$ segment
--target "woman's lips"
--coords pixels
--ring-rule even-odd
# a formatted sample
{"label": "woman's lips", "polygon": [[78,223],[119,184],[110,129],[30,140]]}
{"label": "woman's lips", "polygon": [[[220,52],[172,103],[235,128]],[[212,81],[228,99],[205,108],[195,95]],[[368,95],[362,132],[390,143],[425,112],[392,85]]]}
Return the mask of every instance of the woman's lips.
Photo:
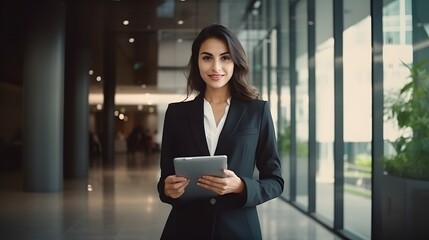
{"label": "woman's lips", "polygon": [[222,79],[223,75],[219,74],[213,74],[208,76],[213,80],[218,80]]}

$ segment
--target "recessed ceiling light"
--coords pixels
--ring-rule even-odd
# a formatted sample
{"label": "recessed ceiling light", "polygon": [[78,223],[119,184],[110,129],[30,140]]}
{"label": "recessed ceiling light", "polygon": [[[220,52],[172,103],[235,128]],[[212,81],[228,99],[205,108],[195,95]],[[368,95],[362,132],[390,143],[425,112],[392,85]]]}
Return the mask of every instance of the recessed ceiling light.
{"label": "recessed ceiling light", "polygon": [[184,24],[184,21],[183,20],[179,20],[177,23],[180,25]]}
{"label": "recessed ceiling light", "polygon": [[183,39],[179,38],[177,40],[178,43],[182,43],[183,41]]}
{"label": "recessed ceiling light", "polygon": [[124,20],[123,22],[123,26],[124,24],[125,26],[129,24],[129,21],[128,20]]}
{"label": "recessed ceiling light", "polygon": [[132,43],[136,40],[133,38],[129,38],[129,42]]}
{"label": "recessed ceiling light", "polygon": [[254,9],[258,9],[261,5],[261,1],[259,0],[258,0],[254,2],[253,7]]}

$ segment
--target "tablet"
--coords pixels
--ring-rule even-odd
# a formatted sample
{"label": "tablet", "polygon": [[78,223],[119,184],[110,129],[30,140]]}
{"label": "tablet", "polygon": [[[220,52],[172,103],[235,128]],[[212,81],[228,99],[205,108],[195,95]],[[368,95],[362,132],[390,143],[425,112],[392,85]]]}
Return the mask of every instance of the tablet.
{"label": "tablet", "polygon": [[197,183],[198,178],[204,175],[209,175],[221,177],[225,177],[222,170],[227,168],[227,155],[218,155],[216,156],[205,156],[183,157],[178,157],[174,158],[174,163],[175,171],[177,176],[182,176],[188,178],[190,182],[181,198],[186,199],[192,199],[212,197],[218,195],[213,192],[198,186]]}

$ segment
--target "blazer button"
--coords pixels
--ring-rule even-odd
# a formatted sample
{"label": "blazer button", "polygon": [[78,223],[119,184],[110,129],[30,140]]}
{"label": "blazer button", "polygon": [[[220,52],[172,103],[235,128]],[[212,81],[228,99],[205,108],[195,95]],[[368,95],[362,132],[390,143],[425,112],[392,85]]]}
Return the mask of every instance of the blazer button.
{"label": "blazer button", "polygon": [[212,205],[216,204],[216,199],[215,198],[212,198],[211,197],[210,202]]}

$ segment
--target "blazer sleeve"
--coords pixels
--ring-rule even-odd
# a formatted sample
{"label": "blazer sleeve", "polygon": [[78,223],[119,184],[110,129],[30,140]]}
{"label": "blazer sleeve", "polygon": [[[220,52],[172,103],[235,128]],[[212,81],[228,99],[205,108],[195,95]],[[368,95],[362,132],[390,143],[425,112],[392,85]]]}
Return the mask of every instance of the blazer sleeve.
{"label": "blazer sleeve", "polygon": [[284,186],[284,180],[281,174],[281,162],[278,153],[274,127],[268,103],[265,101],[262,112],[262,116],[260,124],[259,140],[258,141],[255,157],[256,162],[256,166],[259,172],[259,179],[243,177],[242,178],[245,183],[246,187],[247,198],[244,207],[255,206],[262,203],[279,196],[283,192]]}
{"label": "blazer sleeve", "polygon": [[173,160],[174,147],[174,143],[171,142],[173,138],[174,134],[174,108],[173,104],[169,104],[165,114],[165,118],[163,128],[162,141],[161,146],[160,165],[161,173],[159,181],[157,185],[160,200],[166,203],[173,204],[176,200],[165,195],[164,188],[165,184],[164,184],[166,176],[175,175]]}

